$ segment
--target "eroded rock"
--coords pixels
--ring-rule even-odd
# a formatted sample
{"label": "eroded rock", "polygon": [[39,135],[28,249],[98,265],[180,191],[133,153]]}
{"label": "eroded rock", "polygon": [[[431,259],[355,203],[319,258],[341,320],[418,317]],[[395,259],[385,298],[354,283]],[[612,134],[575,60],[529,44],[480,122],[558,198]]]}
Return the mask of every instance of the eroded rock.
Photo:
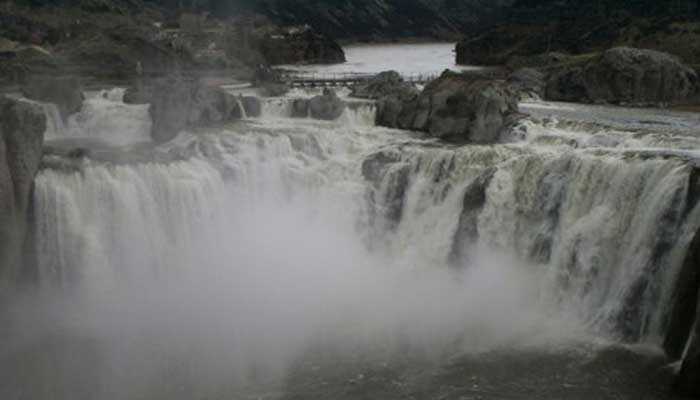
{"label": "eroded rock", "polygon": [[378,113],[377,120],[380,125],[396,128],[423,131],[433,137],[480,143],[491,143],[499,141],[502,130],[520,117],[517,105],[517,97],[505,82],[476,74],[462,74],[446,71],[439,78],[427,85],[420,94],[412,98],[402,98],[402,94],[386,96],[378,101]]}
{"label": "eroded rock", "polygon": [[309,113],[312,118],[324,120],[334,120],[340,117],[343,113],[346,107],[345,102],[337,96],[337,95],[332,89],[324,89],[323,94],[322,95],[313,97],[309,102]]}
{"label": "eroded rock", "polygon": [[41,161],[44,132],[46,127],[46,119],[41,108],[36,104],[0,97],[0,282],[14,282],[21,276],[23,263],[22,250],[27,234],[27,228],[33,183]]}

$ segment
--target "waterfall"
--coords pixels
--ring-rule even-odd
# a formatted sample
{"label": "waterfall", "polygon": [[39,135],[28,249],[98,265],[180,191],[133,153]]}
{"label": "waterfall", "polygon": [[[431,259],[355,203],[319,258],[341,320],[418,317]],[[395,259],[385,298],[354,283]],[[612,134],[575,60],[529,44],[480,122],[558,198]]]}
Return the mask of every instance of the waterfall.
{"label": "waterfall", "polygon": [[120,146],[150,141],[151,120],[148,111],[149,105],[132,105],[123,103],[124,89],[114,89],[98,92],[88,93],[81,109],[78,113],[71,115],[65,123],[61,117],[55,104],[42,103],[47,120],[46,140],[67,139],[95,139],[111,145]]}
{"label": "waterfall", "polygon": [[65,134],[66,128],[62,117],[58,108],[55,104],[51,103],[40,103],[46,117],[46,126],[45,139],[49,140],[61,137]]}
{"label": "waterfall", "polygon": [[240,98],[237,98],[237,105],[241,111],[241,117],[242,119],[246,119],[248,118],[246,110]]}
{"label": "waterfall", "polygon": [[[695,155],[688,147],[693,137],[670,140],[662,134],[603,129],[594,124],[528,119],[519,125],[519,141],[511,144],[455,146],[376,126],[374,104],[350,101],[342,117],[334,122],[292,117],[293,98],[262,99],[262,115],[221,128],[184,134],[157,150],[170,155],[167,161],[138,161],[119,165],[87,158],[71,169],[45,167],[36,179],[34,225],[38,275],[44,287],[68,289],[69,319],[56,318],[53,306],[27,316],[47,314],[60,321],[60,330],[98,345],[95,370],[108,376],[109,385],[94,398],[126,398],[153,390],[153,379],[175,380],[185,387],[196,381],[191,397],[220,394],[215,390],[265,377],[279,377],[314,344],[338,344],[344,350],[360,348],[447,354],[481,354],[513,348],[570,348],[584,342],[663,344],[676,282],[689,242],[700,227],[700,207],[696,204]],[[83,135],[125,144],[145,138],[147,109],[122,105],[117,92],[88,99],[84,108],[69,124],[79,124]]]}

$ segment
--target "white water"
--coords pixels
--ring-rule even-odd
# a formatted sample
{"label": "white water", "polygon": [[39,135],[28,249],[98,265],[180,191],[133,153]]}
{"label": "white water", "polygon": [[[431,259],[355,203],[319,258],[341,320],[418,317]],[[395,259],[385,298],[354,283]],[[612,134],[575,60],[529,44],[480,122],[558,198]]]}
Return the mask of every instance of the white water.
{"label": "white water", "polygon": [[[252,382],[271,388],[310,347],[327,346],[350,355],[368,348],[378,353],[423,352],[436,356],[513,349],[565,350],[584,343],[628,341],[660,345],[671,291],[687,245],[700,226],[700,209],[686,203],[694,146],[691,115],[645,115],[647,132],[621,118],[574,105],[540,104],[523,107],[556,112],[551,120],[525,120],[523,140],[512,144],[455,147],[417,138],[413,134],[373,126],[374,108],[366,104],[353,104],[337,122],[291,119],[291,98],[265,99],[261,119],[249,118],[220,130],[183,134],[160,150],[179,156],[175,162],[116,165],[87,160],[80,171],[42,170],[35,191],[38,270],[47,297],[22,307],[13,321],[10,348],[30,348],[59,339],[83,350],[75,357],[37,356],[42,372],[52,377],[56,368],[71,377],[86,373],[93,385],[84,399],[229,397]],[[495,173],[484,189],[485,204],[476,210],[475,241],[455,242],[466,189],[491,168]],[[111,95],[90,100],[82,115],[97,128],[104,122],[104,110],[118,108],[125,119],[142,120],[141,110],[119,108],[119,100]],[[37,380],[35,391],[52,391],[65,398],[85,385],[57,377]],[[118,124],[94,130],[95,136],[121,145],[143,139],[140,129],[127,129],[122,143]],[[375,180],[363,176],[363,162],[380,152],[390,159],[372,170]],[[456,263],[450,258],[455,245],[465,254]],[[672,135],[658,127],[677,126]]]}
{"label": "white water", "polygon": [[63,121],[55,105],[51,104],[43,104],[47,117],[47,127],[45,138],[48,141],[59,139],[87,139],[96,140],[111,145],[122,146],[137,143],[150,141],[151,120],[148,111],[148,105],[134,105],[124,104],[122,100],[124,92],[122,88],[93,93],[88,93],[82,107],[81,111],[70,116],[66,122]]}

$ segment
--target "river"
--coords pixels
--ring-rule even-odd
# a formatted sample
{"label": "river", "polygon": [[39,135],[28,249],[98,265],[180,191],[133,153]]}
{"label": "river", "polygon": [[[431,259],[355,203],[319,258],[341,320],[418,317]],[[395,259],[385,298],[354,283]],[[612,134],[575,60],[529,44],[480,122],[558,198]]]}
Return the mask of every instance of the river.
{"label": "river", "polygon": [[[660,349],[667,329],[672,290],[690,239],[700,226],[700,207],[690,202],[691,176],[698,159],[697,114],[535,102],[520,105],[531,116],[518,125],[513,143],[457,146],[374,125],[374,104],[354,101],[337,122],[290,118],[294,95],[263,100],[262,114],[220,128],[181,133],[173,142],[158,146],[149,145],[147,109],[121,103],[122,89],[91,94],[82,112],[66,124],[53,121],[47,133],[49,146],[79,145],[93,149],[90,157],[80,162],[48,155],[35,184],[36,267],[43,289],[13,306],[4,323],[0,399],[605,399],[669,399],[673,366]],[[427,73],[449,67],[448,45],[404,45],[349,48],[347,65],[306,67],[318,71],[374,72],[391,66],[404,72]],[[469,203],[467,193],[480,193],[481,202]]]}

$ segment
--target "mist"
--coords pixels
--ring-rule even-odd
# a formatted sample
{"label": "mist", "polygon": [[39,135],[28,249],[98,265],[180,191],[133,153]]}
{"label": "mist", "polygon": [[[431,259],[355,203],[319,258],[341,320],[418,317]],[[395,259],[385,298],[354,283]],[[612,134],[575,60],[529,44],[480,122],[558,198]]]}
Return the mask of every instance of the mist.
{"label": "mist", "polygon": [[362,203],[356,200],[364,188],[284,190],[285,185],[300,189],[280,165],[281,156],[277,162],[265,158],[254,164],[255,186],[243,186],[244,180],[224,181],[218,170],[197,160],[162,166],[95,167],[80,174],[46,172],[37,179],[38,197],[48,193],[58,202],[44,204],[63,222],[58,233],[46,225],[39,228],[69,249],[81,249],[77,254],[51,253],[74,267],[72,271],[53,270],[53,280],[63,282],[14,298],[8,307],[0,364],[11,370],[3,374],[2,395],[47,393],[52,398],[204,398],[242,393],[252,387],[278,387],[296,364],[318,352],[350,357],[362,355],[384,361],[409,353],[436,360],[459,354],[528,347],[553,348],[580,340],[586,335],[582,322],[563,315],[556,298],[550,298],[548,271],[481,248],[471,265],[458,268],[425,264],[419,259],[407,260],[381,247],[369,245],[366,227],[361,227]]}

